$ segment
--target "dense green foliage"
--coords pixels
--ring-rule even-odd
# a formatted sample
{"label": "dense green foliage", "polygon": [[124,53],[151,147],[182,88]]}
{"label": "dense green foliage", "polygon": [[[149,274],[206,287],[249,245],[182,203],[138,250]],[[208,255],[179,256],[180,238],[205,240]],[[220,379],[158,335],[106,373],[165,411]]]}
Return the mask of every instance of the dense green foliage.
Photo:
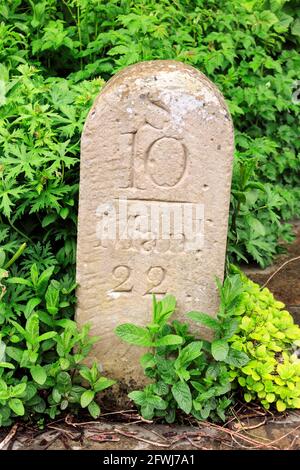
{"label": "dense green foliage", "polygon": [[300,328],[294,322],[290,314],[284,310],[284,304],[275,300],[267,288],[262,289],[235,268],[231,268],[236,272],[225,279],[223,286],[218,283],[221,302],[215,319],[202,312],[189,312],[186,317],[210,329],[213,338],[209,341],[191,336],[187,324],[176,321],[168,322],[174,311],[176,302],[172,296],[167,296],[158,303],[154,297],[152,322],[144,328],[133,324],[124,324],[116,327],[116,334],[123,340],[134,345],[153,348],[152,353],[148,352],[141,357],[141,362],[145,375],[153,381],[143,389],[129,393],[129,397],[135,402],[145,419],[151,419],[155,416],[170,422],[175,421],[177,409],[191,414],[197,419],[225,420],[230,404],[234,402],[236,394],[242,389],[244,400],[248,402],[255,399],[267,409],[274,403],[278,411],[283,411],[287,408],[300,408],[300,360],[298,356],[300,341]]}
{"label": "dense green foliage", "polygon": [[247,354],[250,360],[244,367],[234,369],[231,373],[231,378],[238,378],[238,382],[244,389],[244,399],[248,402],[255,399],[261,402],[264,407],[268,409],[272,403],[276,403],[277,411],[283,411],[287,408],[300,408],[300,361],[299,357],[300,335],[300,327],[294,324],[293,318],[284,308],[284,304],[276,300],[267,288],[261,289],[259,285],[243,276],[244,291],[240,299],[239,304],[234,313],[239,319],[239,330],[230,340],[232,347]]}
{"label": "dense green foliage", "polygon": [[223,324],[232,323],[233,328],[229,328],[228,336],[224,335],[224,331],[209,317],[202,313],[187,314],[189,317],[213,329],[216,337],[229,342],[230,348],[240,355],[248,357],[248,363],[238,362],[230,365],[230,377],[242,387],[244,399],[248,402],[255,399],[268,410],[273,402],[279,411],[283,411],[287,408],[300,408],[300,361],[299,357],[300,335],[300,328],[295,323],[288,311],[284,310],[284,304],[276,300],[272,294],[267,288],[263,288],[249,279],[236,268],[232,266],[231,268],[234,273],[225,280],[224,285],[219,287],[221,299],[220,311],[217,318],[224,318]]}
{"label": "dense green foliage", "polygon": [[[36,388],[33,396],[24,391],[8,399],[26,396],[29,401],[41,396],[43,402],[35,403],[32,409],[55,410],[65,407],[68,400],[63,392],[55,393],[54,404],[49,402],[50,391],[55,389],[56,372],[48,372],[61,360],[57,339],[63,335],[71,336],[74,344],[85,340],[85,333],[77,333],[72,322],[75,302],[74,291],[80,136],[85,118],[95,97],[107,79],[124,66],[142,60],[171,58],[189,63],[201,70],[219,86],[226,98],[233,117],[236,131],[236,154],[231,203],[228,254],[234,260],[255,260],[262,266],[268,264],[280,249],[279,241],[292,239],[291,227],[283,222],[300,213],[300,168],[298,131],[300,106],[291,100],[295,82],[299,77],[300,14],[297,10],[297,0],[109,0],[0,0],[0,242],[1,294],[0,305],[1,347],[16,369],[1,369],[3,396],[7,397],[6,386],[14,387],[22,377]],[[20,357],[28,350],[30,343],[20,329],[26,330],[31,318],[40,336],[52,332],[57,335],[33,346],[34,354],[30,364]],[[43,385],[35,382],[30,371],[35,366],[42,366],[50,377]],[[68,363],[63,361],[63,373],[79,368],[66,351]],[[7,265],[8,260],[23,248],[24,241],[28,245],[14,263]],[[48,278],[39,292],[37,284],[42,276]],[[19,348],[18,357],[9,356],[10,348]],[[9,422],[9,413],[5,410],[3,422]],[[31,407],[25,403],[26,413],[30,414]],[[98,410],[91,404],[95,416]]]}
{"label": "dense green foliage", "polygon": [[65,270],[74,265],[78,181],[79,141],[84,118],[103,82],[95,76],[106,80],[122,67],[141,60],[174,58],[192,64],[208,75],[222,90],[232,113],[236,131],[236,161],[233,184],[229,240],[229,254],[238,260],[253,259],[262,265],[268,264],[279,249],[278,240],[291,240],[290,226],[279,223],[299,213],[299,173],[300,167],[298,129],[300,105],[292,101],[293,88],[299,76],[300,19],[296,0],[245,1],[201,0],[156,1],[152,0],[61,0],[34,1],[0,0],[0,143],[1,167],[0,206],[2,214],[2,238],[6,234],[10,243],[24,241],[21,231],[32,241],[25,255],[29,260],[38,258],[45,261],[53,253],[59,269]]}
{"label": "dense green foliage", "polygon": [[[0,287],[2,291],[0,295],[0,322],[1,326],[0,345],[0,426],[10,425],[14,417],[21,416],[29,420],[33,414],[38,418],[47,415],[53,419],[69,406],[75,410],[79,405],[83,408],[87,407],[91,415],[96,418],[100,413],[100,408],[94,399],[97,393],[114,384],[115,381],[100,376],[96,363],[90,368],[81,364],[91,350],[91,346],[98,339],[89,337],[89,327],[85,326],[79,333],[76,324],[67,313],[71,297],[74,301],[74,283],[70,284],[66,279],[57,280],[53,279],[54,265],[40,271],[36,263],[32,264],[28,276],[7,278],[9,272],[5,268],[14,262],[24,248],[24,245],[15,256],[5,264],[5,255],[0,253]],[[1,300],[6,294],[6,288],[1,282],[4,278],[10,287],[5,303]],[[81,386],[81,376],[85,379],[87,386]]]}
{"label": "dense green foliage", "polygon": [[[167,296],[160,301],[156,300],[154,295],[152,322],[145,327],[129,324],[119,325],[116,329],[116,334],[123,340],[131,344],[144,347],[152,347],[152,352],[148,352],[141,357],[141,362],[145,375],[153,381],[143,389],[131,392],[129,396],[139,408],[144,418],[149,419],[160,417],[170,423],[176,419],[177,410],[181,410],[187,414],[191,414],[198,419],[225,420],[225,412],[231,403],[231,385],[228,364],[236,365],[240,362],[244,366],[248,361],[247,355],[231,348],[227,340],[231,336],[230,331],[237,329],[237,322],[223,322],[219,316],[218,319],[206,318],[210,325],[218,325],[223,332],[222,339],[217,339],[211,343],[196,339],[188,332],[188,325],[177,321],[168,322],[176,307],[176,299],[172,296]],[[198,313],[191,312],[192,317]]]}

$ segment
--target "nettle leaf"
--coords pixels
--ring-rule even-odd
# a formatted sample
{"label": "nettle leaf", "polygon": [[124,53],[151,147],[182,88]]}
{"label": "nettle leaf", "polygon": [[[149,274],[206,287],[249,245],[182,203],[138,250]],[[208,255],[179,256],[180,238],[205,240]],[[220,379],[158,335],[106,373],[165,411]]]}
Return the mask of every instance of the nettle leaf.
{"label": "nettle leaf", "polygon": [[229,346],[227,342],[225,340],[219,339],[220,340],[216,340],[211,343],[211,352],[213,357],[218,361],[224,361],[226,358],[229,351]]}
{"label": "nettle leaf", "polygon": [[26,390],[26,394],[24,399],[22,399],[28,401],[30,400],[36,395],[37,391],[37,390],[36,386],[32,383],[27,383]]}
{"label": "nettle leaf", "polygon": [[69,359],[67,359],[63,357],[62,356],[59,360],[59,364],[61,368],[61,370],[68,370],[70,367],[70,363]]}
{"label": "nettle leaf", "polygon": [[141,413],[144,419],[148,420],[152,420],[152,419],[154,416],[154,407],[148,404],[141,406]]}
{"label": "nettle leaf", "polygon": [[31,282],[28,280],[23,278],[17,277],[11,277],[6,280],[6,283],[11,284],[16,284],[25,285],[29,287],[31,287]]}
{"label": "nettle leaf", "polygon": [[29,337],[28,336],[28,335],[26,331],[23,327],[13,320],[10,321],[11,323],[20,334],[25,338]]}
{"label": "nettle leaf", "polygon": [[153,342],[149,331],[145,328],[132,324],[126,323],[128,324],[123,324],[118,326],[115,331],[116,333],[122,340],[134,345],[148,347],[153,346]]}
{"label": "nettle leaf", "polygon": [[4,250],[0,249],[0,268],[3,268],[5,263],[6,257]]}
{"label": "nettle leaf", "polygon": [[204,313],[202,312],[192,311],[187,313],[187,317],[205,326],[214,330],[214,331],[218,331],[220,327],[219,321]]}
{"label": "nettle leaf", "polygon": [[6,349],[6,354],[17,362],[20,363],[22,359],[23,354],[23,350],[20,349],[15,347],[9,346]]}
{"label": "nettle leaf", "polygon": [[43,218],[42,223],[42,227],[44,228],[48,226],[50,224],[56,221],[57,217],[58,217],[56,213],[51,213],[53,214],[48,214]]}
{"label": "nettle leaf", "polygon": [[34,263],[31,267],[30,272],[31,276],[31,280],[34,287],[38,286],[37,285],[38,280],[39,276],[39,272],[36,263]]}
{"label": "nettle leaf", "polygon": [[157,365],[157,369],[163,381],[167,383],[168,384],[172,384],[176,379],[176,375],[174,367],[175,361],[176,360],[165,359],[162,357],[158,356],[156,357]]}
{"label": "nettle leaf", "polygon": [[191,413],[192,405],[192,397],[190,389],[186,382],[178,382],[177,383],[173,385],[171,389],[173,396],[177,403],[180,409],[181,409],[187,414]]}

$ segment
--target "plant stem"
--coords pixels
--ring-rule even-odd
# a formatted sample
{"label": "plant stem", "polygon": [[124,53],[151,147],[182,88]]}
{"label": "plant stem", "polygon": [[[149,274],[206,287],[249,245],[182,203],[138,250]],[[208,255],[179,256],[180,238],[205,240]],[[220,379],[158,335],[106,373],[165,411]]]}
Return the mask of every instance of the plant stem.
{"label": "plant stem", "polygon": [[31,239],[24,233],[16,227],[15,226],[8,217],[7,221],[8,219],[9,224],[13,229],[15,231],[24,238],[28,241],[31,242]]}
{"label": "plant stem", "polygon": [[19,248],[15,254],[13,256],[6,264],[4,267],[5,270],[9,268],[21,255],[25,249],[27,245],[26,243],[23,243]]}

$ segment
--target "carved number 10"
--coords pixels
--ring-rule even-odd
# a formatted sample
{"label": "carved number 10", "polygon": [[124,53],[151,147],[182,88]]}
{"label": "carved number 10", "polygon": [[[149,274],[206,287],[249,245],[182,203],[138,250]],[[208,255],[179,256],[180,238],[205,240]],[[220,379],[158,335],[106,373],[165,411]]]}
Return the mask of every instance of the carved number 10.
{"label": "carved number 10", "polygon": [[[112,275],[116,282],[114,289],[113,287],[114,292],[125,293],[130,293],[133,289],[133,285],[131,281],[131,275],[132,269],[126,265],[117,265],[113,270]],[[153,266],[148,269],[146,273],[147,281],[150,286],[143,295],[152,294],[164,294],[167,292],[164,290],[159,288],[165,278],[166,274],[166,270],[160,266]]]}

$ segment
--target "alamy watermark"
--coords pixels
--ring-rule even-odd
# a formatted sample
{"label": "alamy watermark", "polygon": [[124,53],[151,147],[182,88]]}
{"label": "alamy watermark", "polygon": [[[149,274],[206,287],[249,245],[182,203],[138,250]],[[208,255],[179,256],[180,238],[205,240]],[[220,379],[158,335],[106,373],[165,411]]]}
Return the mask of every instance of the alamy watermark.
{"label": "alamy watermark", "polygon": [[299,104],[300,102],[300,80],[296,80],[293,85],[293,90],[294,90],[292,94],[292,102],[295,104]]}
{"label": "alamy watermark", "polygon": [[0,80],[0,106],[3,106],[6,102],[6,88],[5,81],[1,79]]}
{"label": "alamy watermark", "polygon": [[203,248],[204,238],[204,205],[197,203],[148,200],[135,200],[123,198],[108,201],[101,204],[97,207],[96,214],[97,223],[96,226],[96,233],[98,240],[104,241],[107,240],[113,241],[122,240],[139,240],[143,242],[163,240],[170,240],[177,241],[184,244],[184,251],[191,251]]}

